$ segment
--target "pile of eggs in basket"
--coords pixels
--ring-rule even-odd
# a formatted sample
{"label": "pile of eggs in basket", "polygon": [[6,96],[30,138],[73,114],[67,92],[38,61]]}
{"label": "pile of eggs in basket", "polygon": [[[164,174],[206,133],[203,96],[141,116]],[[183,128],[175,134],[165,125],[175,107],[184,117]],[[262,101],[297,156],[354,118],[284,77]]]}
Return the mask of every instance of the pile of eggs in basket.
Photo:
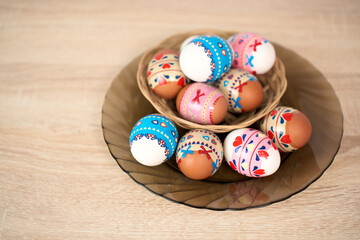
{"label": "pile of eggs in basket", "polygon": [[[148,85],[154,93],[163,98],[175,101],[177,111],[182,118],[196,123],[208,125],[221,123],[228,112],[239,115],[253,110],[259,107],[263,99],[263,88],[256,76],[267,72],[273,67],[276,57],[275,50],[272,44],[260,35],[249,33],[240,33],[234,35],[227,40],[214,35],[192,36],[185,40],[180,48],[180,52],[173,49],[164,49],[157,52],[149,62],[147,74]],[[140,163],[147,166],[156,166],[166,161],[175,153],[178,167],[185,176],[195,180],[205,179],[216,173],[224,158],[229,166],[240,174],[250,177],[264,177],[275,173],[279,167],[281,161],[280,152],[291,152],[304,146],[310,138],[312,129],[309,119],[301,112],[293,108],[281,106],[276,108],[259,121],[260,129],[246,128],[236,129],[227,134],[223,143],[216,134],[208,130],[194,129],[189,131],[179,139],[177,128],[171,120],[159,114],[151,114],[140,119],[135,125],[130,135],[130,150],[134,158]]]}

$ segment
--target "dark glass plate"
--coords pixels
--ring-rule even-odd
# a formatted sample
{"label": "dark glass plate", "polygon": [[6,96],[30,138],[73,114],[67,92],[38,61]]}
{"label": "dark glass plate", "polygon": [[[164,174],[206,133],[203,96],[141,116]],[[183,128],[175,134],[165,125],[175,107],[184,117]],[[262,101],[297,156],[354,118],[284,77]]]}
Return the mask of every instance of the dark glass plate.
{"label": "dark glass plate", "polygon": [[[166,163],[156,167],[147,167],[140,164],[132,157],[129,148],[129,136],[133,126],[141,117],[155,112],[154,108],[142,95],[137,85],[136,76],[140,56],[136,58],[126,66],[114,80],[106,95],[102,112],[102,123],[104,138],[112,155],[124,171],[135,181],[156,194],[172,201],[194,207],[216,210],[224,210],[228,209],[237,210],[266,205],[286,199],[303,190],[319,178],[332,162],[340,146],[343,130],[343,117],[339,101],[334,91],[323,75],[310,63],[292,51],[274,43],[277,55],[285,65],[288,87],[286,92],[281,101],[284,105],[293,107],[302,111],[309,117],[313,127],[312,136],[307,145],[292,153],[282,155],[282,163],[278,171],[271,176],[263,178],[247,178],[236,173],[224,161],[217,173],[205,181],[196,181],[187,178],[179,171],[173,158]],[[179,129],[180,136],[186,132],[184,129]],[[219,134],[219,138],[224,138],[225,134]]]}

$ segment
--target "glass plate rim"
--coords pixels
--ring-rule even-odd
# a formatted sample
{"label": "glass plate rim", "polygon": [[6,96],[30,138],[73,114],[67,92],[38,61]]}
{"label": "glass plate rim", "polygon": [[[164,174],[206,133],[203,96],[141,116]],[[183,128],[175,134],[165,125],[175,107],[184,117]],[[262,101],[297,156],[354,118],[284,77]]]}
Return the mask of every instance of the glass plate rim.
{"label": "glass plate rim", "polygon": [[[127,170],[125,170],[117,160],[117,159],[111,151],[109,144],[112,144],[107,141],[105,134],[105,128],[103,123],[104,113],[103,107],[107,98],[107,93],[111,87],[113,80],[110,85],[107,89],[102,106],[101,117],[101,122],[102,134],[107,147],[111,155],[120,168],[136,183],[152,193],[174,203],[177,203],[186,206],[198,209],[205,209],[215,211],[242,211],[250,209],[266,207],[270,205],[284,201],[305,190],[319,179],[320,179],[327,169],[331,166],[335,159],[341,147],[342,140],[344,133],[344,117],[342,109],[341,103],[334,89],[331,84],[327,80],[335,97],[339,104],[339,109],[341,113],[341,131],[339,139],[339,144],[330,161],[328,165],[321,171],[319,175],[315,177],[315,178],[302,188],[294,192],[287,196],[261,205],[255,206],[249,206],[242,208],[214,208],[203,206],[196,206],[180,201],[169,198],[154,191],[149,188],[144,184],[135,179]],[[144,54],[144,52],[127,63],[125,66],[116,76],[118,76],[125,67],[129,65],[132,61],[140,56],[140,57]],[[324,74],[319,71],[322,75]]]}
{"label": "glass plate rim", "polygon": [[[202,206],[196,206],[172,199],[166,197],[148,188],[142,183],[136,180],[128,171],[124,169],[116,159],[117,159],[113,154],[110,149],[109,146],[109,142],[106,140],[104,132],[103,130],[103,134],[104,140],[111,155],[120,168],[135,182],[139,185],[143,187],[147,190],[154,194],[174,203],[182,204],[183,205],[194,208],[201,209],[205,209],[215,211],[242,211],[250,209],[266,207],[267,206],[284,201],[301,192],[307,189],[307,188],[318,180],[332,164],[334,160],[340,149],[344,131],[343,128],[343,122],[344,118],[342,114],[341,123],[342,129],[341,134],[339,140],[339,145],[337,149],[328,166],[312,181],[304,187],[301,189],[285,197],[265,204],[257,206],[250,206],[242,208],[214,208]],[[103,123],[101,123],[102,130],[106,129],[103,127]]]}

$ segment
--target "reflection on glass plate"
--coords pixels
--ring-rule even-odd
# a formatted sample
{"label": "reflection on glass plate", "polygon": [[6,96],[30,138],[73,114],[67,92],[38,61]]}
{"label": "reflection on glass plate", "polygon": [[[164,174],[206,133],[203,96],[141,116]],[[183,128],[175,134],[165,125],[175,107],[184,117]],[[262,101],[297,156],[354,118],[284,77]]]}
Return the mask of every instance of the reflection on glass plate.
{"label": "reflection on glass plate", "polygon": [[[236,173],[224,162],[216,174],[204,181],[197,181],[186,178],[179,170],[173,158],[166,163],[156,167],[147,167],[139,164],[132,156],[129,149],[129,136],[133,125],[142,117],[156,111],[142,95],[138,88],[136,81],[136,75],[140,57],[135,58],[130,64],[126,66],[114,80],[105,97],[102,114],[102,124],[104,137],[111,154],[115,158],[119,165],[131,178],[151,191],[167,199],[193,207],[221,210],[231,209],[237,210],[266,205],[285,199],[303,190],[312,183],[317,180],[332,162],[339,148],[343,131],[343,118],[339,102],[332,88],[323,75],[310,63],[292,51],[274,43],[277,55],[285,65],[288,82],[288,88],[281,101],[285,105],[293,107],[305,113],[311,121],[313,129],[312,137],[306,146],[292,153],[282,155],[282,163],[279,169],[274,175],[263,178],[247,178]],[[183,129],[178,130],[180,137],[187,131]],[[220,139],[224,140],[225,134],[219,134]],[[166,40],[162,44],[166,46]]]}

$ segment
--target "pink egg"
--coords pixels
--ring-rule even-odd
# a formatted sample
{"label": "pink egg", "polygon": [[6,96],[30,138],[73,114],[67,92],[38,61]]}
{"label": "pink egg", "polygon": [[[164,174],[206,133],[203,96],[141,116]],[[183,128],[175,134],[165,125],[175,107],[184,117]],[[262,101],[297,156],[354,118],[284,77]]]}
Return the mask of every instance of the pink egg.
{"label": "pink egg", "polygon": [[270,138],[258,130],[250,128],[244,128],[240,129],[234,130],[227,135],[224,142],[224,154],[227,162],[234,170],[243,175],[250,177],[263,177],[268,176],[276,172],[280,165],[281,160],[279,152],[274,144],[272,143]]}
{"label": "pink egg", "polygon": [[227,112],[227,103],[225,98],[223,94],[216,87],[203,83],[192,83],[183,88],[179,93],[176,100],[176,106],[178,111],[182,117],[190,121],[202,124],[217,124],[221,122],[224,118]]}
{"label": "pink egg", "polygon": [[261,36],[253,33],[240,33],[232,36],[228,41],[232,47],[234,52],[234,60],[232,66],[236,68],[242,69],[246,71],[255,75],[259,74],[263,74],[270,70],[274,64],[276,57],[275,50],[272,44],[267,40]]}

